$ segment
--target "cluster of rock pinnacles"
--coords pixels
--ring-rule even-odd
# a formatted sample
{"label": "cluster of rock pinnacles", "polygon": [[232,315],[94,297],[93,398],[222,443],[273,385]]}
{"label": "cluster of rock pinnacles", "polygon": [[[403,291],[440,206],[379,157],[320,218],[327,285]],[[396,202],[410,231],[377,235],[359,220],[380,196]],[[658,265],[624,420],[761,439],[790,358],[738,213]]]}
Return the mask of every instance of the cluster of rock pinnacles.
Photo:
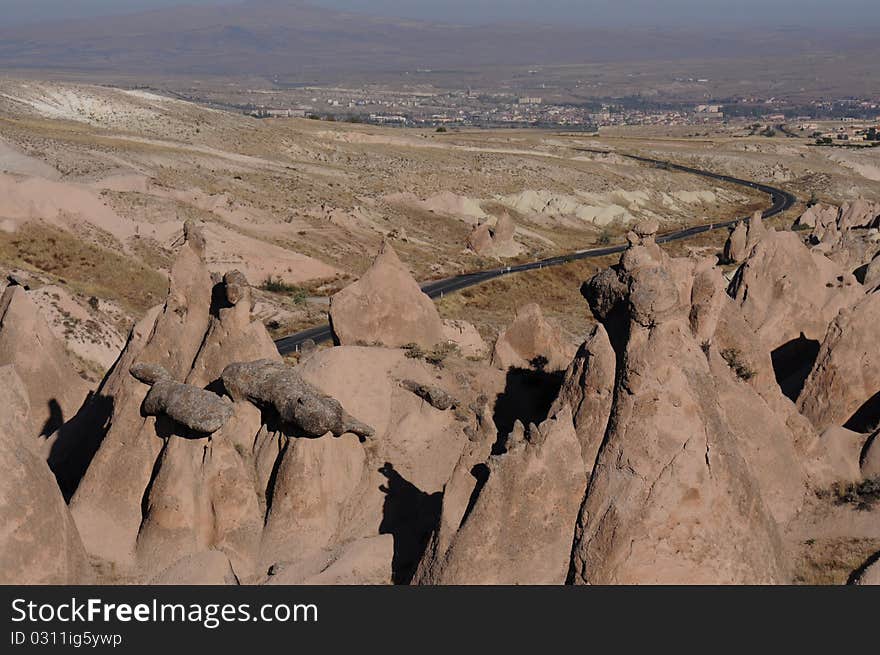
{"label": "cluster of rock pinnacles", "polygon": [[[192,224],[171,271],[167,300],[137,323],[115,365],[88,399],[58,344],[21,287],[8,287],[0,304],[0,384],[11,408],[0,417],[0,519],[8,528],[0,538],[0,578],[5,582],[50,583],[114,582],[216,584],[451,584],[786,583],[796,580],[795,541],[814,510],[818,491],[880,475],[880,446],[868,423],[880,388],[880,356],[874,345],[880,323],[880,280],[864,236],[879,227],[880,207],[862,201],[840,208],[816,206],[798,220],[811,234],[765,228],[759,214],[733,231],[722,258],[671,257],[655,242],[656,221],[636,225],[618,264],[595,275],[581,288],[595,321],[579,349],[536,305],[524,306],[490,351],[472,325],[442,319],[388,244],[365,276],[332,299],[330,314],[337,347],[310,352],[293,365],[282,360],[263,325],[254,318],[251,289],[240,272],[213,277],[204,262],[204,238]],[[445,367],[424,352],[452,343],[466,356]],[[65,420],[47,432],[46,398],[56,399]],[[551,388],[544,413],[524,414],[533,396]],[[866,566],[860,580],[873,581],[880,573]],[[816,344],[804,370],[802,355],[808,344]]]}

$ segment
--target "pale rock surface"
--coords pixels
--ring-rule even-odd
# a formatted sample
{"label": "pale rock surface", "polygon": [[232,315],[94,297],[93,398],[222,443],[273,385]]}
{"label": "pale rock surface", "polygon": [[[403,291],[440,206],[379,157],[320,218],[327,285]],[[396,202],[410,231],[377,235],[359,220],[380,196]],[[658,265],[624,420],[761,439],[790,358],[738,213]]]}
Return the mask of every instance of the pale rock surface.
{"label": "pale rock surface", "polygon": [[522,247],[514,241],[516,226],[513,220],[508,213],[504,212],[496,220],[494,226],[487,221],[475,227],[468,237],[467,242],[468,247],[475,253],[482,256],[509,257],[515,256],[522,251]]}
{"label": "pale rock surface", "polygon": [[488,478],[445,553],[439,560],[423,567],[422,584],[563,584],[567,577],[574,524],[587,482],[578,441],[572,425],[570,411],[567,407],[539,427],[531,426],[527,435],[514,433],[509,440],[506,453],[488,458]]}
{"label": "pale rock surface", "polygon": [[731,233],[724,247],[723,260],[727,263],[738,263],[744,260],[755,246],[764,236],[768,229],[764,226],[762,213],[758,211],[747,221],[740,221]]}
{"label": "pale rock surface", "polygon": [[798,409],[821,431],[832,425],[839,426],[845,425],[863,405],[870,402],[880,391],[880,352],[877,347],[878,326],[880,326],[880,292],[870,293],[852,307],[843,309],[830,325],[822,343],[817,359],[798,399]]}
{"label": "pale rock surface", "polygon": [[863,290],[852,275],[822,255],[811,251],[792,232],[769,232],[754,248],[737,272],[728,292],[735,300],[746,322],[757,334],[769,351],[804,335],[809,339],[822,340],[828,325],[842,308],[854,303],[860,296]]}
{"label": "pale rock surface", "polygon": [[0,366],[13,365],[27,392],[31,408],[28,429],[31,445],[41,452],[46,451],[46,444],[38,441],[39,436],[47,437],[60,427],[63,422],[72,418],[84,401],[89,391],[89,384],[77,374],[62,343],[56,337],[23,286],[13,285],[7,288],[0,298]]}
{"label": "pale rock surface", "polygon": [[445,342],[454,344],[458,349],[460,353],[463,357],[480,359],[486,356],[488,347],[475,326],[465,321],[448,319],[443,321],[443,335]]}
{"label": "pale rock surface", "polygon": [[157,586],[170,585],[205,586],[237,585],[238,581],[227,556],[222,552],[214,550],[186,556],[181,559],[151,580],[148,584]]}
{"label": "pale rock surface", "polygon": [[573,415],[573,422],[578,439],[585,469],[591,472],[603,439],[610,414],[613,400],[616,366],[616,356],[604,327],[600,324],[595,326],[585,342],[580,348],[566,372],[558,397],[550,411],[551,416],[562,410],[564,406],[570,407]]}
{"label": "pale rock surface", "polygon": [[44,460],[35,453],[28,441],[33,438],[28,429],[30,408],[24,385],[12,366],[1,366],[0,371],[0,394],[4,399],[4,407],[0,415],[0,527],[0,585],[73,585],[91,583],[93,577],[80,537],[52,473]]}
{"label": "pale rock surface", "polygon": [[[774,456],[773,479],[767,480],[768,464],[763,465],[765,485],[753,476],[752,469],[777,441],[793,438],[785,430],[768,436],[760,419],[749,420],[748,408],[759,398],[746,383],[737,380],[717,351],[698,342],[691,326],[694,262],[670,259],[651,240],[637,235],[618,267],[597,275],[585,285],[584,292],[597,318],[604,324],[623,370],[618,371],[612,413],[575,532],[571,576],[575,583],[611,584],[654,583],[765,583],[789,581],[789,563],[765,493],[779,487],[779,464],[792,465],[791,484],[770,500],[781,516],[795,512],[806,490],[791,443],[783,444]],[[759,433],[762,441],[748,446]]]}
{"label": "pale rock surface", "polygon": [[513,368],[542,368],[548,371],[566,370],[571,361],[576,349],[567,339],[561,328],[553,322],[545,318],[539,304],[531,303],[519,309],[512,324],[500,334],[495,344],[492,357],[492,364],[502,370]]}
{"label": "pale rock surface", "polygon": [[862,449],[860,463],[860,470],[861,474],[864,479],[880,479],[880,437],[880,430],[877,430],[867,438]]}
{"label": "pale rock surface", "polygon": [[358,281],[350,285],[331,298],[330,318],[335,340],[339,345],[380,344],[390,347],[398,347],[413,343],[426,347],[432,347],[444,340],[443,325],[435,305],[427,295],[423,293],[409,271],[399,259],[390,244],[386,242],[370,268]]}

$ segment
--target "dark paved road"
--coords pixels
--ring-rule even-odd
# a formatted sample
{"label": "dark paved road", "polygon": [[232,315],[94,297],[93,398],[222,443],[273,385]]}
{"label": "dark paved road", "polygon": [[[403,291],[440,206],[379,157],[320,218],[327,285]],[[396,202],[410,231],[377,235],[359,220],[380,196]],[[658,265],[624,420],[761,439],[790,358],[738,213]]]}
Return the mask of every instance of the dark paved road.
{"label": "dark paved road", "polygon": [[[625,244],[578,251],[533,262],[475,272],[423,284],[421,288],[430,298],[436,298],[507,275],[567,264],[574,261],[599,257],[621,252],[627,248]],[[631,159],[668,170],[678,171],[754,189],[768,194],[772,205],[762,213],[766,219],[789,209],[797,200],[794,195],[786,191],[764,184],[664,161],[632,155],[620,155]],[[329,324],[311,328],[277,340],[276,344],[281,354],[288,354],[296,351],[307,339],[319,343],[330,340],[332,336]],[[662,243],[686,239],[706,232],[727,228],[748,218],[743,217],[717,223],[699,225],[657,236],[657,242]],[[580,151],[602,154],[621,154],[600,150],[581,148]]]}

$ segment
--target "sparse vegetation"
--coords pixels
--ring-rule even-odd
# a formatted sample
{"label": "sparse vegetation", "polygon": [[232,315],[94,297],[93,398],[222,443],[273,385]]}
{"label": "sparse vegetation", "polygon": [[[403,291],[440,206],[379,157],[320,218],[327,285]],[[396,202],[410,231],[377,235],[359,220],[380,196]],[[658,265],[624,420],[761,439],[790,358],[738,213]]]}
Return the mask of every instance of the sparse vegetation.
{"label": "sparse vegetation", "polygon": [[405,352],[405,357],[413,359],[420,359],[439,368],[443,367],[445,361],[448,357],[459,353],[458,345],[448,342],[447,343],[439,344],[428,351],[424,350],[420,345],[414,343],[406,344],[402,348]]}
{"label": "sparse vegetation", "polygon": [[741,352],[735,348],[729,348],[722,350],[721,355],[728,365],[741,380],[747,381],[753,378],[757,374],[743,361]]}
{"label": "sparse vegetation", "polygon": [[22,226],[17,232],[10,234],[0,231],[0,260],[25,268],[43,272],[59,282],[88,297],[104,298],[116,301],[139,316],[163,300],[167,291],[167,280],[165,276],[140,262],[125,255],[87,242],[66,231],[40,223],[33,222]]}
{"label": "sparse vegetation", "polygon": [[875,478],[852,483],[834,483],[827,493],[837,505],[849,505],[860,511],[871,511],[880,500],[880,478]]}
{"label": "sparse vegetation", "polygon": [[298,286],[287,283],[281,278],[270,275],[266,279],[260,286],[261,290],[272,293],[285,295],[290,297],[294,304],[301,304],[305,303],[308,297],[307,291]]}

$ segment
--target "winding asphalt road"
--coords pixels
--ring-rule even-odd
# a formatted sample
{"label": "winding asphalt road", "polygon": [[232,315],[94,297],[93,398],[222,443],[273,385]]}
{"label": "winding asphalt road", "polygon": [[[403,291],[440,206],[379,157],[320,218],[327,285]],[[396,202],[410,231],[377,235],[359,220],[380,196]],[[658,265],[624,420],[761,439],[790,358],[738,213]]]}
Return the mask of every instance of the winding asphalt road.
{"label": "winding asphalt road", "polygon": [[[529,263],[497,268],[465,274],[441,280],[424,283],[420,287],[430,298],[436,298],[507,275],[567,264],[574,261],[605,256],[625,251],[627,245],[622,244],[578,251]],[[757,190],[769,195],[772,205],[762,213],[765,219],[785,211],[794,205],[797,199],[792,193],[767,185],[660,160],[632,155],[623,155],[609,151],[579,148],[579,151],[601,154],[615,154],[660,168],[691,174]],[[329,325],[322,325],[276,340],[276,346],[282,355],[294,352],[308,339],[318,343],[329,341],[333,336]],[[685,239],[710,231],[728,228],[748,218],[738,218],[722,222],[699,225],[660,235],[655,239],[659,244]]]}

